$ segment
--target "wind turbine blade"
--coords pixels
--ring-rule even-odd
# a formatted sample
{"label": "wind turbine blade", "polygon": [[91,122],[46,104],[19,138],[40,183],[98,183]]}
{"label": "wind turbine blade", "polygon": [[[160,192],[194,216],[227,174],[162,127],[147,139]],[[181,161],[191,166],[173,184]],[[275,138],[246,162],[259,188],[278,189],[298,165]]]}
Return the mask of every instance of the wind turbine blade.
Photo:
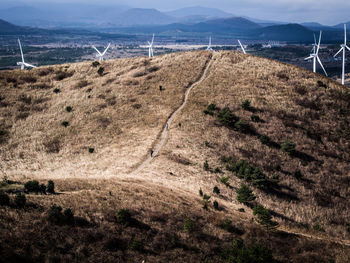
{"label": "wind turbine blade", "polygon": [[322,31],[320,31],[319,42],[317,48],[316,54],[318,55],[318,54],[320,47],[321,39],[322,35]]}
{"label": "wind turbine blade", "polygon": [[93,45],[92,48],[93,48],[97,51],[100,56],[102,56],[102,55],[98,49]]}
{"label": "wind turbine blade", "polygon": [[242,50],[245,55],[246,53],[246,52],[243,46],[240,41],[239,39],[238,41]]}
{"label": "wind turbine blade", "polygon": [[348,46],[344,46],[349,50],[350,52],[350,48]]}
{"label": "wind turbine blade", "polygon": [[18,41],[20,49],[22,60],[23,64],[24,62],[24,58],[21,44],[20,39],[18,39]]}
{"label": "wind turbine blade", "polygon": [[316,36],[314,32],[313,36],[314,34],[314,44],[317,45]]}
{"label": "wind turbine blade", "polygon": [[324,68],[322,63],[318,56],[317,55],[317,60],[320,65],[322,68],[326,76],[328,76],[327,72],[326,72],[325,68]]}
{"label": "wind turbine blade", "polygon": [[343,46],[334,56],[335,57],[343,50]]}
{"label": "wind turbine blade", "polygon": [[107,47],[102,54],[103,57],[109,48],[110,46],[110,42]]}
{"label": "wind turbine blade", "polygon": [[155,34],[153,34],[152,40],[151,44],[153,45],[154,41],[154,38]]}
{"label": "wind turbine blade", "polygon": [[36,66],[26,63],[23,64],[28,67],[36,68]]}
{"label": "wind turbine blade", "polygon": [[304,59],[305,60],[309,60],[313,58],[313,56],[310,56]]}
{"label": "wind turbine blade", "polygon": [[148,41],[147,41],[149,45],[150,47],[151,45],[152,44]]}
{"label": "wind turbine blade", "polygon": [[344,40],[344,45],[348,44],[347,43],[347,39],[346,28],[346,24],[344,24],[344,38],[345,42]]}

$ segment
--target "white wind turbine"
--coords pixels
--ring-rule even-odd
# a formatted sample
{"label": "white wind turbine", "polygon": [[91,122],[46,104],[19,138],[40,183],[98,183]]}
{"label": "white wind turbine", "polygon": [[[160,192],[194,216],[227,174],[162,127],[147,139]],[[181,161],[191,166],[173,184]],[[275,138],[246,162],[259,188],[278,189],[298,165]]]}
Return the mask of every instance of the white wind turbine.
{"label": "white wind turbine", "polygon": [[210,51],[214,51],[213,50],[211,46],[211,37],[209,37],[209,43],[206,50]]}
{"label": "white wind turbine", "polygon": [[110,46],[110,42],[107,47],[102,53],[93,45],[92,48],[94,48],[97,52],[99,54],[95,54],[97,55],[95,56],[99,58],[99,61],[103,61],[105,59],[103,58]]}
{"label": "white wind turbine", "polygon": [[150,58],[154,56],[153,49],[154,38],[154,34],[153,33],[152,42],[150,42],[148,41],[149,56]]}
{"label": "white wind turbine", "polygon": [[22,60],[21,62],[17,62],[17,65],[21,66],[21,70],[23,70],[25,67],[36,68],[36,66],[29,64],[24,61],[24,59],[21,43],[19,39],[18,40],[18,41],[20,49]]}
{"label": "white wind turbine", "polygon": [[246,52],[244,48],[244,47],[240,41],[239,39],[238,42],[244,54],[246,54]]}
{"label": "white wind turbine", "polygon": [[350,48],[347,45],[346,27],[346,24],[344,24],[344,44],[342,44],[340,50],[333,56],[335,57],[342,51],[343,51],[343,55],[342,68],[342,85],[344,85],[345,79],[345,56],[346,50],[347,48],[350,52]]}
{"label": "white wind turbine", "polygon": [[320,31],[319,41],[316,50],[308,57],[304,59],[307,60],[313,59],[313,72],[316,73],[316,66],[317,62],[319,63],[323,70],[326,76],[328,76],[328,75],[318,55],[320,47],[321,39],[322,35],[322,31]]}

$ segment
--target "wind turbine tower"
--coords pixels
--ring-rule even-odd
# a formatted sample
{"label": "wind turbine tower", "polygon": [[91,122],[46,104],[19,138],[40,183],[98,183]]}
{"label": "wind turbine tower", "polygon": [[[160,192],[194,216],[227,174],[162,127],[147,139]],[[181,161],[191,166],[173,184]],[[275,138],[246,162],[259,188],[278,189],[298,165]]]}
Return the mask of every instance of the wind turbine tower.
{"label": "wind turbine tower", "polygon": [[96,54],[96,57],[100,58],[99,59],[99,61],[103,61],[104,60],[104,56],[109,48],[110,46],[110,42],[107,47],[102,53],[93,45],[92,47],[96,50],[98,54]]}
{"label": "wind turbine tower", "polygon": [[25,69],[25,67],[34,68],[36,68],[36,66],[29,64],[24,61],[24,57],[21,44],[20,40],[18,38],[18,41],[20,49],[22,61],[21,62],[17,62],[17,65],[21,66],[21,70]]}
{"label": "wind turbine tower", "polygon": [[210,51],[214,51],[213,50],[211,46],[211,35],[209,38],[209,43],[206,50]]}
{"label": "wind turbine tower", "polygon": [[344,44],[342,44],[340,50],[333,56],[336,57],[342,50],[343,52],[342,69],[342,85],[344,85],[345,81],[345,60],[346,50],[347,48],[350,52],[350,48],[347,45],[347,41],[346,28],[346,24],[344,24]]}
{"label": "wind turbine tower", "polygon": [[154,56],[153,49],[154,38],[154,34],[153,33],[152,42],[150,42],[148,41],[149,57],[150,58]]}
{"label": "wind turbine tower", "polygon": [[246,52],[244,48],[244,47],[240,41],[239,39],[238,42],[244,54],[246,54]]}
{"label": "wind turbine tower", "polygon": [[319,41],[317,46],[315,52],[314,52],[308,57],[304,59],[307,60],[313,59],[313,72],[316,73],[316,69],[317,63],[317,61],[322,68],[326,76],[328,76],[328,75],[318,55],[320,47],[321,39],[322,35],[322,31],[320,31]]}

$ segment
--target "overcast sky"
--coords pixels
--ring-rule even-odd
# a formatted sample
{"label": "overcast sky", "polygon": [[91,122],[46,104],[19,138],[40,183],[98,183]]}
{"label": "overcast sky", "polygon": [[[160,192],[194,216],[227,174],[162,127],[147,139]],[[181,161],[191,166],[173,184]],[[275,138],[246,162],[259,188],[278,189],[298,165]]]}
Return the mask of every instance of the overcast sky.
{"label": "overcast sky", "polygon": [[[101,0],[97,1],[93,0],[46,0],[45,3],[54,2],[76,3],[107,4],[124,4],[132,7],[155,8],[162,11],[166,11],[191,6],[215,7],[239,16],[248,16],[261,19],[266,19],[278,21],[297,22],[309,22],[314,21],[329,25],[339,24],[338,23],[350,21],[350,0],[261,0],[174,0]],[[23,3],[30,4],[41,0],[17,0]],[[10,0],[0,0],[0,4],[3,2]],[[18,1],[14,0],[12,4]]]}

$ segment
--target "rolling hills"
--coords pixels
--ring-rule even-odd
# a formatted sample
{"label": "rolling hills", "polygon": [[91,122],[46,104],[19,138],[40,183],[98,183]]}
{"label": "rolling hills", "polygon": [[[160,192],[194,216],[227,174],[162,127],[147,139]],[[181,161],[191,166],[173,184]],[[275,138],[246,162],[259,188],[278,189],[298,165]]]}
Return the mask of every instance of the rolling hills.
{"label": "rolling hills", "polygon": [[[198,51],[165,55],[152,58],[119,59],[97,63],[88,62],[42,67],[29,71],[0,71],[0,140],[1,172],[5,178],[0,186],[14,200],[14,190],[19,191],[28,180],[38,180],[41,184],[51,180],[55,182],[57,194],[26,194],[28,205],[21,209],[14,204],[0,207],[0,252],[2,260],[9,262],[19,259],[30,262],[60,261],[119,262],[166,262],[231,262],[240,255],[265,258],[265,262],[272,262],[271,255],[279,262],[348,262],[350,252],[349,181],[349,89],[327,78],[299,68],[274,61],[234,52],[217,52]],[[58,223],[50,217],[53,204],[72,209],[74,213],[74,223]],[[243,183],[253,191],[255,199],[241,204],[237,199],[237,192]],[[121,209],[128,209],[131,215],[121,217]],[[149,158],[150,149],[156,150],[154,158]],[[170,117],[172,122],[165,128]]]}

